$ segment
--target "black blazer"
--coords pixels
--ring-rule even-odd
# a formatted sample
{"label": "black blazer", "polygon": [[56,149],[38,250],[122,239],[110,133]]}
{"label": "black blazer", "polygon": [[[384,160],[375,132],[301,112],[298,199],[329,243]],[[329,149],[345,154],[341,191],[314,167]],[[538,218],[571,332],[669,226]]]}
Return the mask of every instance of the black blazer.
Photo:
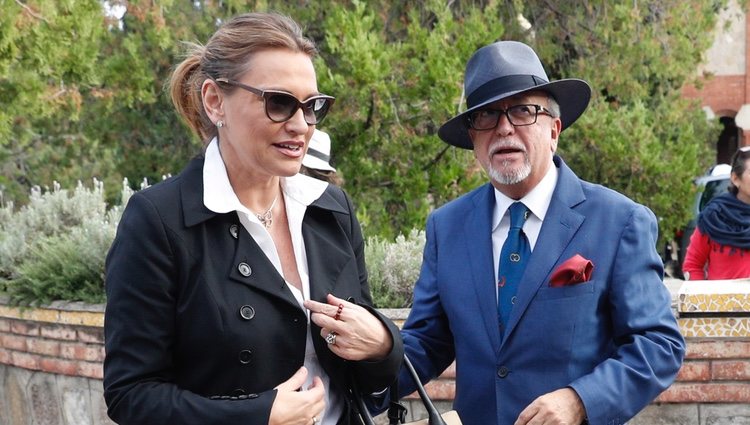
{"label": "black blazer", "polygon": [[[216,214],[203,205],[202,156],[191,161],[182,174],[134,194],[128,202],[106,260],[106,285],[104,393],[110,417],[119,424],[222,424],[267,424],[277,387],[303,365],[306,339],[306,315],[277,271],[239,221],[236,213]],[[330,377],[332,390],[348,393],[347,379],[354,378],[364,393],[383,389],[396,378],[404,349],[396,326],[372,308],[365,266],[363,238],[350,201],[341,189],[331,184],[321,197],[307,208],[302,227],[309,267],[311,299],[325,302],[328,292],[367,307],[386,324],[394,341],[392,353],[380,362],[347,362],[332,354],[319,334],[321,328],[311,323],[315,351],[322,365]],[[352,423],[354,413],[349,403],[340,424]]]}

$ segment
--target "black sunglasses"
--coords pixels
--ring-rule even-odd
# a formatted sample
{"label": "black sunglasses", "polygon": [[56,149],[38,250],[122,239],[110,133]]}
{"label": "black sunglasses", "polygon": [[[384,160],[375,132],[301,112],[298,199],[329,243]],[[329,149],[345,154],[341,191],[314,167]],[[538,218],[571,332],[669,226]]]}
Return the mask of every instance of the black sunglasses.
{"label": "black sunglasses", "polygon": [[315,125],[320,123],[326,115],[334,102],[335,98],[327,95],[316,95],[301,101],[291,94],[286,92],[274,90],[263,90],[235,81],[224,78],[217,78],[215,82],[241,88],[263,98],[266,114],[269,119],[277,123],[284,122],[292,118],[299,108],[302,108],[305,121],[308,125]]}

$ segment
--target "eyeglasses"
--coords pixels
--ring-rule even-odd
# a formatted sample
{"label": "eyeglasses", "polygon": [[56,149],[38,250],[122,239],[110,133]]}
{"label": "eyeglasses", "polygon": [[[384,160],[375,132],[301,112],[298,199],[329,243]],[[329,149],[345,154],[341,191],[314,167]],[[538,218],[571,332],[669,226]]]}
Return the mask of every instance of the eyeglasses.
{"label": "eyeglasses", "polygon": [[292,118],[299,108],[302,108],[305,121],[308,125],[315,125],[320,123],[326,115],[334,102],[335,98],[327,95],[316,95],[301,101],[291,94],[286,92],[274,90],[263,90],[235,81],[224,78],[217,78],[216,82],[241,88],[263,98],[264,102],[265,112],[268,118],[277,123],[284,122]]}
{"label": "eyeglasses", "polygon": [[468,119],[469,126],[475,130],[487,130],[494,129],[498,124],[501,116],[505,115],[510,123],[515,126],[526,126],[531,125],[537,122],[538,113],[542,113],[554,117],[551,111],[539,105],[531,104],[521,104],[512,106],[504,110],[499,108],[488,108],[475,111],[469,114]]}

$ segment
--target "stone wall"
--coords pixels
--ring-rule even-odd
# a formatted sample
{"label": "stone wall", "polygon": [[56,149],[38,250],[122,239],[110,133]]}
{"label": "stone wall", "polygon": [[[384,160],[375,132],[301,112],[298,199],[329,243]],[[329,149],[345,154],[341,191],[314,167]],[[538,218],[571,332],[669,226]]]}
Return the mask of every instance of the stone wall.
{"label": "stone wall", "polygon": [[[0,300],[0,425],[94,425],[113,424],[108,418],[102,396],[103,326],[103,305],[89,305],[78,303],[54,303],[43,308],[20,309],[8,306],[6,300]],[[737,281],[691,282],[668,281],[682,332],[688,342],[687,357],[675,384],[629,423],[635,425],[750,425],[750,280]],[[427,390],[440,409],[449,409],[455,390],[455,369],[452,365],[440,378],[428,384]],[[410,419],[421,418],[423,412],[414,395],[407,399]],[[408,312],[403,310],[384,310],[396,323],[402,323]],[[382,415],[378,423],[387,423]]]}
{"label": "stone wall", "polygon": [[102,378],[102,362],[104,358],[103,335],[103,305],[88,305],[80,303],[56,303],[44,308],[9,308],[4,300],[0,299],[0,395],[0,425],[88,425],[113,424],[107,417],[103,399]]}

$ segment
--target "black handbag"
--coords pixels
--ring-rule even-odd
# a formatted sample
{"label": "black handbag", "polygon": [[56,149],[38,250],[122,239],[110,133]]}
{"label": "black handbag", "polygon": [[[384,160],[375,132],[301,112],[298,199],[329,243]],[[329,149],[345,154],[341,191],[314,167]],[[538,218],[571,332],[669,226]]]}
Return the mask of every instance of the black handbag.
{"label": "black handbag", "polygon": [[[389,425],[396,425],[400,424],[409,425],[461,425],[461,421],[456,411],[452,410],[444,413],[441,415],[429,397],[416,372],[413,366],[406,355],[404,357],[404,365],[413,379],[417,386],[417,392],[428,414],[428,418],[422,420],[406,423],[405,418],[407,410],[398,400],[398,382],[394,383],[390,389],[390,402],[388,411]],[[375,425],[374,420],[366,406],[364,400],[359,393],[355,385],[352,388],[354,394],[354,398],[358,408],[364,425]]]}

